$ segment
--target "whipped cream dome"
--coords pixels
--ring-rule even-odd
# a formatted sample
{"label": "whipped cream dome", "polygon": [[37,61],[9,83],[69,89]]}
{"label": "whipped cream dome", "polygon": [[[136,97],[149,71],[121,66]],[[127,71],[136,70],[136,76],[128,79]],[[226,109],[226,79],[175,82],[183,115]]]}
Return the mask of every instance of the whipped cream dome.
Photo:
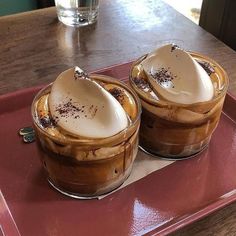
{"label": "whipped cream dome", "polygon": [[120,132],[128,126],[128,120],[126,112],[118,101],[108,92],[101,86],[98,83],[83,76],[79,77],[75,75],[75,69],[70,69],[60,74],[53,84],[51,90],[49,97],[49,106],[52,117],[54,118],[58,126],[70,134],[91,138],[104,138],[112,136]]}
{"label": "whipped cream dome", "polygon": [[189,104],[208,101],[212,99],[214,95],[214,88],[210,78],[206,71],[199,64],[189,53],[179,48],[175,45],[170,44],[159,48],[150,54],[143,60],[141,64],[148,78],[148,80],[154,92],[155,92],[162,98],[166,100],[178,103],[185,104]]}

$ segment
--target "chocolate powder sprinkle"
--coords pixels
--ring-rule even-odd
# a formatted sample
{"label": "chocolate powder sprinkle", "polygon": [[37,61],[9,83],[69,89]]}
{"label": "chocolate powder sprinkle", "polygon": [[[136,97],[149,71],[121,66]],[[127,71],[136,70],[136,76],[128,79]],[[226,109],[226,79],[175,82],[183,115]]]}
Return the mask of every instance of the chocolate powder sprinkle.
{"label": "chocolate powder sprinkle", "polygon": [[79,117],[78,113],[83,111],[85,110],[81,107],[77,106],[70,101],[68,101],[68,102],[60,104],[56,109],[57,112],[63,117],[67,117],[71,116],[77,119],[78,117],[79,119]]}
{"label": "chocolate powder sprinkle", "polygon": [[[159,70],[154,73],[151,73],[152,77],[155,79],[158,84],[162,85],[166,83],[170,82],[177,76],[173,76],[171,73],[171,72],[164,68],[160,68]],[[173,88],[173,85],[172,86]]]}
{"label": "chocolate powder sprinkle", "polygon": [[209,76],[213,73],[215,73],[215,72],[214,68],[210,65],[210,63],[202,61],[196,61],[199,63]]}
{"label": "chocolate powder sprinkle", "polygon": [[45,128],[47,128],[55,126],[55,122],[56,123],[53,119],[51,119],[48,117],[40,117],[39,120],[40,124]]}
{"label": "chocolate powder sprinkle", "polygon": [[93,118],[96,114],[98,110],[97,105],[93,110],[91,114],[91,118]]}
{"label": "chocolate powder sprinkle", "polygon": [[117,88],[113,88],[109,90],[110,94],[115,98],[116,98],[117,101],[122,105],[124,100],[124,96],[125,96],[123,91],[121,89]]}
{"label": "chocolate powder sprinkle", "polygon": [[[59,104],[56,108],[56,110],[60,115],[60,116],[64,118],[73,117],[74,119],[78,119],[82,117],[84,117],[90,119],[94,118],[98,110],[98,107],[94,105],[91,105],[87,108],[87,110],[85,105],[81,106],[77,104],[73,103],[69,100],[69,101]],[[57,122],[58,120],[60,118],[57,118]]]}
{"label": "chocolate powder sprinkle", "polygon": [[134,79],[133,77],[133,80],[136,85],[139,89],[144,89],[142,90],[147,89],[150,91],[151,90],[150,86],[146,80],[142,78],[135,77]]}

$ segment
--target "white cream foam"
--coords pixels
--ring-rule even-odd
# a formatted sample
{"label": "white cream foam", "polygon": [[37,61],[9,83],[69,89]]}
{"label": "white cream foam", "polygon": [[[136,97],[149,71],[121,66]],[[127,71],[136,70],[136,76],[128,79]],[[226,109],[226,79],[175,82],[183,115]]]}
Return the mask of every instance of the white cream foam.
{"label": "white cream foam", "polygon": [[82,78],[74,78],[74,69],[72,68],[60,74],[53,84],[49,98],[49,106],[52,116],[56,121],[58,126],[59,126],[69,133],[89,138],[103,138],[112,136],[120,132],[128,126],[128,120],[127,115],[120,103],[108,92],[96,82],[84,77]]}
{"label": "white cream foam", "polygon": [[[183,50],[170,44],[159,48],[153,52],[148,55],[146,59],[141,62],[142,66],[148,77],[148,79],[153,88],[153,90],[159,94],[163,98],[170,101],[183,104],[190,104],[194,103],[207,101],[212,99],[214,94],[214,90],[213,85],[210,78],[204,69],[194,60],[190,54]],[[166,75],[171,77],[163,79]]]}

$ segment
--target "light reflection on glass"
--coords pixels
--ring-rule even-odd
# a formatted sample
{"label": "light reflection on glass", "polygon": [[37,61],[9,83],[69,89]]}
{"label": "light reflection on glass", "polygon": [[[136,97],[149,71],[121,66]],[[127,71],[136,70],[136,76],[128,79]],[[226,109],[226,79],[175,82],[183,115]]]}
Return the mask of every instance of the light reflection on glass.
{"label": "light reflection on glass", "polygon": [[61,7],[71,9],[69,8],[74,8],[78,7],[79,3],[79,1],[77,0],[57,0],[55,1],[56,5],[61,6]]}

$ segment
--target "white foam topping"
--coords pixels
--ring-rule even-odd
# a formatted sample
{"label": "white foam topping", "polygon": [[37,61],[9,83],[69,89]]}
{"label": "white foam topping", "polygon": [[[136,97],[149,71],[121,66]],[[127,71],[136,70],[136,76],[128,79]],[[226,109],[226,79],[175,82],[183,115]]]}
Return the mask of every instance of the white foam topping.
{"label": "white foam topping", "polygon": [[120,132],[128,126],[128,119],[126,113],[120,103],[108,92],[104,88],[94,81],[82,76],[79,78],[74,77],[74,67],[60,74],[53,84],[51,90],[49,97],[49,105],[50,111],[58,126],[60,127],[69,133],[89,138],[103,138],[112,136]]}
{"label": "white foam topping", "polygon": [[189,53],[171,44],[159,48],[153,52],[148,55],[145,60],[142,61],[142,66],[148,77],[148,79],[154,91],[158,93],[161,97],[169,101],[184,104],[190,104],[194,103],[207,101],[212,99],[214,94],[214,90],[213,85],[209,76],[206,72],[192,57]]}

